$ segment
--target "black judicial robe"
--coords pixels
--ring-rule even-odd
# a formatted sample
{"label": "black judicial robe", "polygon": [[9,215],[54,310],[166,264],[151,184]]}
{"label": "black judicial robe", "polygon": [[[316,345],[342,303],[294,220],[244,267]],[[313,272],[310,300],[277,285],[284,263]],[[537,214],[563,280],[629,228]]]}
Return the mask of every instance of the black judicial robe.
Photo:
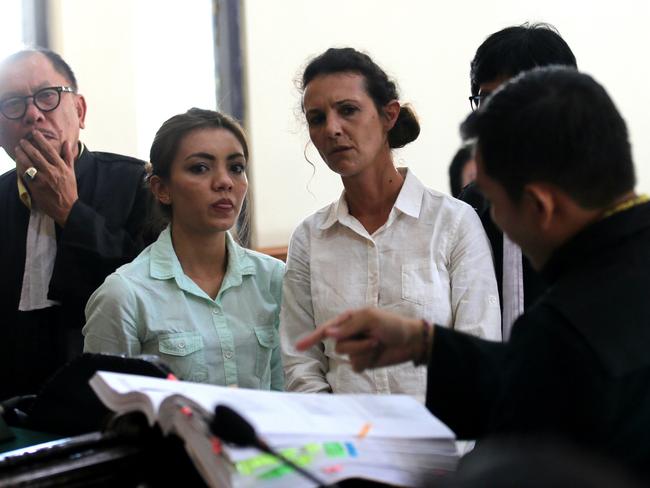
{"label": "black judicial robe", "polygon": [[515,323],[510,343],[504,344],[487,342],[436,326],[433,349],[428,371],[427,406],[456,432],[459,438],[480,438],[492,435],[534,436],[539,435],[559,437],[614,457],[635,468],[647,479],[650,472],[650,204],[646,203],[615,214],[588,227],[554,253],[542,272],[549,285],[548,291]]}
{"label": "black judicial robe", "polygon": [[144,162],[136,159],[114,154],[89,151],[86,147],[75,163],[79,200],[74,204],[64,229],[56,225],[57,251],[53,273],[49,286],[48,298],[59,301],[62,305],[29,312],[18,312],[25,260],[25,245],[30,213],[19,198],[16,179],[16,169],[0,176],[0,400],[18,394],[35,393],[42,382],[68,360],[81,352],[83,341],[80,331],[85,322],[84,307],[89,297],[108,275],[121,265],[133,259],[144,248],[141,233],[150,205],[149,192],[144,184],[145,171]]}

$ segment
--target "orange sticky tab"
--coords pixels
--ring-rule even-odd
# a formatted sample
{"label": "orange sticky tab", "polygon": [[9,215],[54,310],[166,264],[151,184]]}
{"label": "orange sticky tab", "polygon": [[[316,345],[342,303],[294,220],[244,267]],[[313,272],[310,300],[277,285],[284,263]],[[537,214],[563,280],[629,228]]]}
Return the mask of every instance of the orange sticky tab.
{"label": "orange sticky tab", "polygon": [[173,373],[169,373],[166,379],[169,380],[174,381],[178,381],[178,379]]}
{"label": "orange sticky tab", "polygon": [[358,437],[361,439],[365,438],[368,434],[372,427],[372,424],[370,423],[365,423],[358,434]]}

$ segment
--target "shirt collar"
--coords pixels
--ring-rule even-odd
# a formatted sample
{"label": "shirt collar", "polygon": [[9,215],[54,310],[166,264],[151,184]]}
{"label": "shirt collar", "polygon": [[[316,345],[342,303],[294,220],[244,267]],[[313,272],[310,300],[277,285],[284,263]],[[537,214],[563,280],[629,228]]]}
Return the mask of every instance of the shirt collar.
{"label": "shirt collar", "polygon": [[404,183],[396,201],[394,207],[406,214],[414,218],[419,219],[425,187],[413,173],[406,168],[397,168],[404,177]]}
{"label": "shirt collar", "polygon": [[346,200],[345,199],[345,190],[343,190],[337,202],[336,202],[329,208],[328,213],[324,221],[320,224],[319,228],[322,230],[328,229],[337,222],[349,215],[349,212]]}
{"label": "shirt collar", "polygon": [[[405,214],[417,219],[420,214],[425,187],[414,174],[407,167],[402,167],[397,169],[405,179],[393,208],[398,210]],[[337,221],[343,223],[349,216],[349,211],[345,197],[345,190],[343,190],[339,199],[335,204],[331,206],[325,219],[319,227],[322,231],[334,225]]]}
{"label": "shirt collar", "polygon": [[[31,198],[28,191],[23,182],[21,178],[22,175],[17,172],[17,185],[19,197],[22,202],[27,208],[31,210]],[[77,161],[84,155],[85,145],[79,140],[79,152],[78,156]]]}
{"label": "shirt collar", "polygon": [[[150,276],[155,279],[163,280],[174,279],[179,287],[185,291],[203,297],[207,296],[183,271],[179,260],[173,249],[171,234],[171,226],[167,226],[161,233],[157,240],[152,244],[150,254]],[[246,250],[236,243],[230,233],[226,231],[226,245],[228,252],[228,264],[219,295],[229,288],[241,285],[244,276],[256,274],[256,269]]]}
{"label": "shirt collar", "polygon": [[256,269],[253,262],[245,249],[236,243],[234,239],[228,231],[226,234],[226,244],[228,251],[228,265],[220,293],[228,288],[241,285],[244,276],[256,274]]}

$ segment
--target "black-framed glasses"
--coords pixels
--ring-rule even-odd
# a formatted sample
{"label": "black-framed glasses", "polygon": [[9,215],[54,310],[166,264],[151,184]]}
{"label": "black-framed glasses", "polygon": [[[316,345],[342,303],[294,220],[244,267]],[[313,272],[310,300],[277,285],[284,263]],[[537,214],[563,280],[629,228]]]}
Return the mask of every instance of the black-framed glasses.
{"label": "black-framed glasses", "polygon": [[469,99],[472,111],[476,111],[480,106],[481,102],[490,94],[480,94],[478,95],[474,95],[469,97]]}
{"label": "black-framed glasses", "polygon": [[60,104],[62,92],[74,93],[74,89],[66,86],[55,86],[51,87],[46,87],[39,90],[32,95],[11,97],[0,101],[0,112],[7,118],[11,120],[21,119],[26,113],[29,99],[32,99],[35,106],[42,112],[49,112],[55,110]]}

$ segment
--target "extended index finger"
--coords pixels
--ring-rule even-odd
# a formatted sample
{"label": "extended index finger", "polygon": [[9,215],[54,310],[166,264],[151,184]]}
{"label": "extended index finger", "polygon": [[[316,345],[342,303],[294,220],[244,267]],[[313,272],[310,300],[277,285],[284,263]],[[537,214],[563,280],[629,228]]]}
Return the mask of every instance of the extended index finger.
{"label": "extended index finger", "polygon": [[333,328],[337,327],[351,316],[349,312],[346,312],[338,316],[325,322],[317,327],[314,331],[296,342],[296,349],[300,351],[306,350],[318,344],[328,337],[328,331]]}
{"label": "extended index finger", "polygon": [[348,340],[360,340],[364,339],[369,335],[374,316],[374,309],[370,308],[364,308],[348,312],[346,317],[338,320],[336,324],[332,324],[328,329],[328,337],[331,337],[337,341]]}

